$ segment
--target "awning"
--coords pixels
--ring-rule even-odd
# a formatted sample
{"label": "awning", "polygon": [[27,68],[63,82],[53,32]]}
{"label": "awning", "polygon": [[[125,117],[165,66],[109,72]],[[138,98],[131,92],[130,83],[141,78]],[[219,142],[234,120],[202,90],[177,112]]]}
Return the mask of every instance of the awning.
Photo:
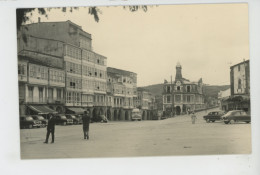
{"label": "awning", "polygon": [[[83,108],[69,107],[66,109],[75,114],[83,114],[85,110]],[[68,111],[68,113],[69,113],[69,112]]]}
{"label": "awning", "polygon": [[31,105],[27,106],[32,110],[39,114],[47,114],[52,113],[56,113],[58,112],[46,106],[41,106]]}

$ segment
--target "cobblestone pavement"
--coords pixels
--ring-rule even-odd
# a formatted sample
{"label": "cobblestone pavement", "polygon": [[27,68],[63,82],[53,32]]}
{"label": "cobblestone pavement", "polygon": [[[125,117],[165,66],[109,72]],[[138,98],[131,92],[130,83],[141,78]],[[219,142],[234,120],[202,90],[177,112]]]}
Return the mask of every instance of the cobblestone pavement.
{"label": "cobblestone pavement", "polygon": [[238,123],[231,125],[227,125],[222,122],[217,121],[214,123],[207,123],[203,120],[203,116],[207,113],[204,111],[197,113],[197,123],[192,126],[190,116],[184,115],[164,120],[140,121],[129,121],[102,123],[90,123],[90,140],[83,140],[82,125],[60,126],[56,126],[55,135],[55,144],[43,144],[46,133],[46,128],[34,129],[24,129],[20,130],[21,138],[21,159],[37,159],[60,158],[75,158],[98,157],[121,157],[144,156],[163,156],[186,155],[239,154],[251,154],[251,124],[242,123]]}

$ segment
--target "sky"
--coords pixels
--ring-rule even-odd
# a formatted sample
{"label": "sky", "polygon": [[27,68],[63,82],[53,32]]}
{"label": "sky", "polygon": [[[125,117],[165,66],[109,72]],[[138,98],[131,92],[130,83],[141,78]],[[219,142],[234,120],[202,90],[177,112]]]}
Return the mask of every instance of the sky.
{"label": "sky", "polygon": [[60,9],[52,9],[48,14],[48,18],[38,15],[37,13],[33,13],[28,23],[33,23],[38,21],[38,17],[40,16],[42,22],[64,21],[69,20],[81,26],[84,30],[92,35],[92,45],[95,52],[107,57],[107,66],[127,70],[137,73],[137,85],[142,86],[163,83],[165,79],[170,81],[171,77],[175,78],[176,69],[175,68],[178,61],[182,66],[182,76],[192,81],[197,81],[202,77],[204,84],[215,85],[226,85],[230,84],[230,66],[249,59],[248,9],[248,4],[243,4],[216,4],[182,5],[171,5],[149,6],[147,13],[141,10],[137,12],[131,12],[121,6],[115,7],[98,7],[101,11],[99,23],[95,22],[93,16],[88,14],[88,8],[81,8],[72,12],[63,13]]}

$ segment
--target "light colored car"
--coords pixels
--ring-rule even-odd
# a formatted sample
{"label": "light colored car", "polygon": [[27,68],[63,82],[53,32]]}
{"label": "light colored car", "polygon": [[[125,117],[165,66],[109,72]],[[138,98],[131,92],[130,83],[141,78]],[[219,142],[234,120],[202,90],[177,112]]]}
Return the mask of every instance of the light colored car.
{"label": "light colored car", "polygon": [[234,124],[236,122],[243,122],[250,123],[251,121],[251,116],[244,111],[242,110],[233,110],[231,111],[230,111],[226,114],[221,117],[225,124]]}

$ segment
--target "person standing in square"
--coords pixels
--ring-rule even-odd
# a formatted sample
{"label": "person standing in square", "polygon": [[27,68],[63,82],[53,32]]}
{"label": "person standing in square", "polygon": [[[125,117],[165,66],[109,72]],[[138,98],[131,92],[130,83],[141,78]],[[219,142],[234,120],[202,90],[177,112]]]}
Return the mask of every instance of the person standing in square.
{"label": "person standing in square", "polygon": [[193,111],[191,116],[192,124],[195,124],[195,122],[197,118],[194,111]]}
{"label": "person standing in square", "polygon": [[88,141],[89,137],[89,130],[90,116],[89,110],[86,111],[85,110],[82,118],[83,130],[84,135],[84,139],[87,139]]}
{"label": "person standing in square", "polygon": [[51,132],[52,136],[52,142],[50,143],[54,143],[54,139],[55,127],[55,121],[56,123],[55,118],[53,114],[50,114],[50,117],[48,122],[47,129],[46,139],[44,143],[48,144],[49,136]]}

